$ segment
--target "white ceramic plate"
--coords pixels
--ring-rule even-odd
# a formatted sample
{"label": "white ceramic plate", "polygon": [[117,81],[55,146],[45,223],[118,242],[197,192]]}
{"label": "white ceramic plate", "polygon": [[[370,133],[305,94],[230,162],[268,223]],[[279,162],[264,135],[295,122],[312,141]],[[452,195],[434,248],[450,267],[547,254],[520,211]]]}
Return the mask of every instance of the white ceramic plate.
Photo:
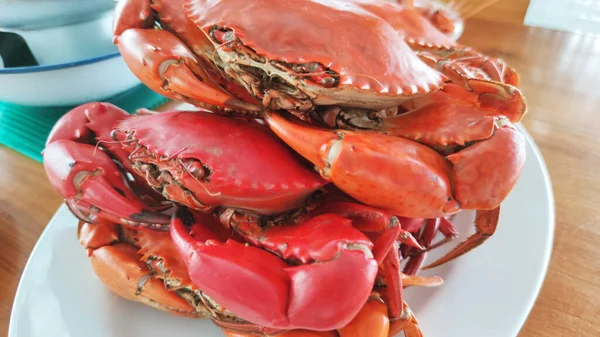
{"label": "white ceramic plate", "polygon": [[[532,307],[545,275],[551,252],[554,229],[554,204],[551,186],[545,165],[535,145],[528,136],[526,165],[518,183],[503,205],[498,232],[483,246],[448,265],[443,266],[427,273],[443,276],[445,284],[437,289],[407,289],[407,299],[419,319],[425,337],[515,337]],[[79,245],[76,238],[77,221],[63,205],[58,211],[47,227],[33,251],[23,274],[15,299],[9,329],[9,337],[102,337],[139,336],[148,337],[183,336],[223,337],[221,331],[209,321],[178,318],[114,296],[95,277],[84,251]],[[463,213],[457,220],[457,228],[468,235],[472,213]]]}

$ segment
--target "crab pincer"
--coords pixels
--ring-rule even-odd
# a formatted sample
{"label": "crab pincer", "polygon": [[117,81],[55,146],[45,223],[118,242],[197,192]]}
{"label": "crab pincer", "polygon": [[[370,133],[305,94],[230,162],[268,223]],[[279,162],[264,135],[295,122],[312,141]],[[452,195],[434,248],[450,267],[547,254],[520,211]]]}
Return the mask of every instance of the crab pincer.
{"label": "crab pincer", "polygon": [[209,296],[240,318],[265,327],[285,329],[305,329],[325,331],[343,327],[355,317],[369,297],[379,268],[371,251],[373,245],[367,237],[353,227],[350,220],[334,215],[321,215],[301,224],[271,228],[256,241],[260,246],[246,245],[230,240],[220,243],[209,231],[191,233],[189,229],[199,219],[207,222],[207,217],[195,215],[180,207],[175,214],[171,226],[171,235],[174,243],[188,267],[191,279]]}
{"label": "crab pincer", "polygon": [[[268,112],[264,115],[266,122],[277,135],[298,153],[314,164],[323,177],[360,202],[386,210],[401,216],[415,218],[440,218],[468,209],[486,212],[496,209],[512,189],[525,163],[524,137],[509,123],[500,118],[494,122],[491,137],[483,141],[473,143],[459,151],[445,156],[429,147],[412,140],[372,131],[328,130],[304,123],[298,120],[293,121],[279,114]],[[479,245],[490,235],[489,231],[485,236],[479,235],[471,237],[469,242],[448,254],[455,257],[465,254],[464,246],[470,249]],[[480,231],[483,227],[479,225],[475,227]],[[496,228],[488,224],[486,228]]]}
{"label": "crab pincer", "polygon": [[[146,203],[133,191],[134,181],[128,181],[124,172],[112,159],[116,157],[125,168],[128,163],[128,154],[110,142],[110,130],[119,122],[128,117],[127,113],[110,104],[98,103],[89,103],[73,109],[60,119],[51,132],[43,154],[45,170],[51,184],[66,200],[67,206],[82,220],[88,222],[114,222],[141,228],[160,230],[166,230],[170,220],[168,216],[156,211]],[[102,142],[112,151],[108,153],[96,147],[98,142]]]}

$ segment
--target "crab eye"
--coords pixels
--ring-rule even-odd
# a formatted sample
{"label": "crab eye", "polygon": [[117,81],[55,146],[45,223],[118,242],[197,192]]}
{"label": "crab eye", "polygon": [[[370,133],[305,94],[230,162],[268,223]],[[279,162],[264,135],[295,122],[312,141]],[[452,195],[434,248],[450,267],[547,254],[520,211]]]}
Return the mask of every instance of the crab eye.
{"label": "crab eye", "polygon": [[196,179],[201,180],[199,179],[203,179],[206,177],[206,173],[204,165],[199,161],[200,160],[188,158],[183,161],[183,164],[187,172],[191,175]]}
{"label": "crab eye", "polygon": [[327,77],[322,77],[319,82],[320,85],[327,88],[331,88],[336,86],[337,82],[336,78],[329,76],[325,76]]}

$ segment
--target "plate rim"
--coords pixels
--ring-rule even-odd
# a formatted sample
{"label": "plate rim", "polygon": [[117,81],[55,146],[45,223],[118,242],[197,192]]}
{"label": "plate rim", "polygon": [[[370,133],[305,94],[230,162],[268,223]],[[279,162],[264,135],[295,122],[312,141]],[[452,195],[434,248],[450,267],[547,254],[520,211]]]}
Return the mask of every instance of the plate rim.
{"label": "plate rim", "polygon": [[530,315],[539,297],[541,291],[546,280],[554,250],[556,223],[556,203],[553,186],[549,170],[543,155],[533,137],[521,122],[514,124],[523,134],[531,147],[536,159],[541,165],[541,171],[545,185],[547,188],[547,197],[548,213],[549,217],[548,224],[549,222],[546,246],[543,263],[543,269],[535,283],[535,288],[527,302],[527,309],[524,314],[519,325],[513,332],[514,336],[517,336],[524,326]]}

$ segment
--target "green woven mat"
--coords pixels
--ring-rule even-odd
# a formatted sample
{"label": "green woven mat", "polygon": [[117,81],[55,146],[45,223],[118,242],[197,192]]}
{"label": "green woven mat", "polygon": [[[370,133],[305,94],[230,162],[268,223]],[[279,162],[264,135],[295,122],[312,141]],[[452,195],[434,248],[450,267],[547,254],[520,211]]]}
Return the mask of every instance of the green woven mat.
{"label": "green woven mat", "polygon": [[[0,144],[13,149],[39,162],[43,162],[41,154],[50,131],[59,118],[75,106],[53,107],[31,107],[18,105],[4,102],[0,102]],[[167,99],[149,89],[143,85],[138,86],[109,99],[101,100],[104,102],[109,102],[133,114],[138,108],[144,108],[153,109],[165,103]]]}

